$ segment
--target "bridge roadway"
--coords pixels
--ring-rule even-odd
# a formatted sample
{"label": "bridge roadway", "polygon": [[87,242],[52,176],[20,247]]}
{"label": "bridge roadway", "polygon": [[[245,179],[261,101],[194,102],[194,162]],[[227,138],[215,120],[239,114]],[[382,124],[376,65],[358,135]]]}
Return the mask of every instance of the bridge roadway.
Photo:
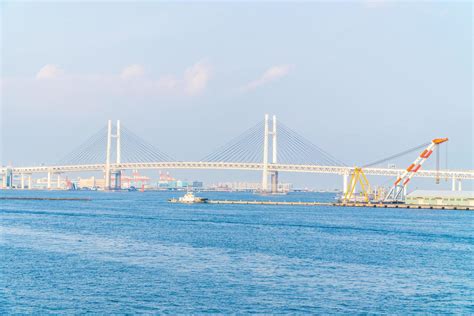
{"label": "bridge roadway", "polygon": [[[130,163],[110,164],[111,170],[131,170],[154,169],[198,169],[231,170],[248,170],[261,171],[265,168],[263,163],[218,162],[143,162],[141,163]],[[101,171],[105,170],[105,164],[88,164],[86,165],[43,166],[1,168],[0,172],[3,176],[9,168],[13,174],[25,174],[47,173],[56,174],[70,172]],[[268,166],[268,171],[326,174],[347,175],[355,168],[351,167],[289,164],[270,164]],[[451,178],[459,180],[474,180],[474,170],[435,170],[421,170],[416,173],[416,177],[435,178],[438,176],[442,178]],[[404,169],[378,168],[364,168],[365,175],[371,175],[395,177],[404,171]]]}

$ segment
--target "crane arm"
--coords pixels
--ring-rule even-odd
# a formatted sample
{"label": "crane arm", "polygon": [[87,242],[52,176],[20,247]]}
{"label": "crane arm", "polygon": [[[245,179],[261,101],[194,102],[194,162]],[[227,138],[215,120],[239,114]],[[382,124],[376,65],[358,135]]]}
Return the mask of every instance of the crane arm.
{"label": "crane arm", "polygon": [[402,186],[404,186],[409,182],[416,172],[420,169],[423,164],[430,156],[438,145],[447,141],[447,138],[438,138],[433,140],[428,146],[402,174],[402,175],[398,177],[394,184],[396,186],[402,183]]}
{"label": "crane arm", "polygon": [[407,184],[415,174],[419,170],[423,164],[430,156],[438,145],[448,141],[448,138],[435,138],[431,142],[407,169],[398,177],[393,186],[391,190],[385,199],[385,201],[398,201],[401,193]]}

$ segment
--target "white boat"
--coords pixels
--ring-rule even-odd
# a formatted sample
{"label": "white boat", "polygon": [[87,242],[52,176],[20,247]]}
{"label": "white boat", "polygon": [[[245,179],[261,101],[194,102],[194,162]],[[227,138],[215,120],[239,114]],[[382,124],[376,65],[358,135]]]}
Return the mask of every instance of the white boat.
{"label": "white boat", "polygon": [[187,192],[184,196],[177,199],[175,198],[169,200],[169,202],[176,203],[185,203],[189,204],[194,203],[205,203],[209,200],[207,198],[197,197],[191,192]]}

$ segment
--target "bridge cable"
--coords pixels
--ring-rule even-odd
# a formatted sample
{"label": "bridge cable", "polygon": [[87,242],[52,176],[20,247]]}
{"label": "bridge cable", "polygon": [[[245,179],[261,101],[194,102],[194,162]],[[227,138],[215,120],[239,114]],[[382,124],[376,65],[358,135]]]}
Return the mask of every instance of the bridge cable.
{"label": "bridge cable", "polygon": [[[280,130],[289,140],[289,149],[293,150],[292,154],[296,154],[300,158],[306,158],[309,160],[299,160],[305,163],[312,163],[317,162],[318,164],[322,162],[327,164],[342,165],[344,164],[335,158],[297,133],[285,126],[284,124],[280,123]],[[318,159],[314,160],[315,156],[322,157],[322,160]],[[302,152],[305,156],[301,156]]]}
{"label": "bridge cable", "polygon": [[234,138],[230,141],[213,152],[204,157],[199,161],[205,161],[224,162],[231,161],[237,154],[240,158],[244,151],[248,152],[253,150],[249,150],[249,145],[254,146],[255,144],[255,140],[260,130],[264,131],[262,122],[258,122],[257,124],[251,127],[238,136]]}
{"label": "bridge cable", "polygon": [[239,136],[230,141],[227,145],[222,146],[219,150],[211,154],[204,158],[204,159],[212,161],[227,161],[228,158],[231,157],[232,153],[237,150],[242,149],[247,139],[253,135],[258,131],[260,123],[259,123],[245,132]]}
{"label": "bridge cable", "polygon": [[318,146],[314,144],[310,141],[284,124],[280,122],[280,130],[287,132],[287,135],[297,143],[304,147],[310,148],[324,158],[322,159],[333,164],[341,166],[345,166],[345,164]]}
{"label": "bridge cable", "polygon": [[[132,157],[138,159],[138,162],[144,162],[163,161],[161,162],[170,161],[175,161],[174,158],[158,149],[135,134],[125,127],[122,127],[122,133],[121,137],[124,142],[124,149],[122,152],[125,161]],[[130,147],[135,150],[130,151],[134,154],[129,154]]]}
{"label": "bridge cable", "polygon": [[88,139],[75,149],[58,161],[57,165],[65,165],[77,163],[90,163],[90,160],[92,153],[96,152],[98,145],[102,143],[106,137],[106,127],[102,127],[99,131],[88,138]]}

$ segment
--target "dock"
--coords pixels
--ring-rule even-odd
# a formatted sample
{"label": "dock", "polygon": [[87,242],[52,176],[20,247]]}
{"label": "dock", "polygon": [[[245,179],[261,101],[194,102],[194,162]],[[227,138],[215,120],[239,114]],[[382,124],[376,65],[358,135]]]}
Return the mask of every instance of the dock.
{"label": "dock", "polygon": [[279,201],[237,200],[209,200],[205,203],[212,204],[224,204],[247,205],[253,205],[298,206],[324,206],[347,207],[381,208],[388,208],[411,209],[422,209],[445,210],[474,210],[474,207],[466,207],[442,205],[419,205],[397,204],[369,203],[342,203],[336,202],[332,203],[328,202],[316,202],[294,201]]}

